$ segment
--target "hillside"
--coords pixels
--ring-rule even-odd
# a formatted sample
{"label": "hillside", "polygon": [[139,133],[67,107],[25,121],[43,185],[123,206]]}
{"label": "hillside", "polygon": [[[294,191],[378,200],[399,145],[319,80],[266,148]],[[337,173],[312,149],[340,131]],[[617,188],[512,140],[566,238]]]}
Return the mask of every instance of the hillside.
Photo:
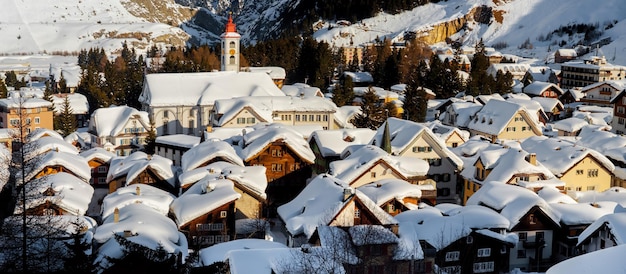
{"label": "hillside", "polygon": [[[0,13],[0,35],[4,42],[0,46],[0,54],[21,54],[75,52],[84,48],[101,47],[110,52],[120,48],[124,40],[141,52],[152,45],[158,46],[213,43],[218,40],[228,11],[234,12],[238,30],[242,35],[243,44],[247,44],[280,36],[286,29],[307,21],[301,15],[304,2],[297,0],[260,0],[256,1],[212,0],[207,1],[193,0],[48,0],[34,1],[6,0]],[[619,0],[604,0],[600,6],[595,0],[578,0],[575,5],[565,0],[449,0],[428,4],[396,14],[380,13],[376,16],[351,23],[344,21],[317,21],[310,26],[316,39],[337,46],[358,45],[385,38],[400,42],[406,37],[419,36],[431,44],[443,41],[447,38],[472,47],[481,37],[487,46],[491,46],[506,54],[514,54],[542,62],[549,61],[555,49],[561,47],[570,48],[581,42],[588,43],[601,38],[610,37],[611,42],[598,49],[613,63],[626,64],[626,33],[624,23],[626,2]],[[577,32],[576,25],[595,29],[584,32]]]}

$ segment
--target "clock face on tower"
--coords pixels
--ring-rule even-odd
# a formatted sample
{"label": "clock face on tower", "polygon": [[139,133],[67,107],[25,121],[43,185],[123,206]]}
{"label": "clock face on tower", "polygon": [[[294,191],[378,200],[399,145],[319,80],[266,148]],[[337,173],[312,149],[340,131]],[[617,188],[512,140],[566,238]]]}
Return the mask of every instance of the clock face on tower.
{"label": "clock face on tower", "polygon": [[234,49],[230,49],[229,53],[232,55],[236,54],[235,53],[235,50]]}

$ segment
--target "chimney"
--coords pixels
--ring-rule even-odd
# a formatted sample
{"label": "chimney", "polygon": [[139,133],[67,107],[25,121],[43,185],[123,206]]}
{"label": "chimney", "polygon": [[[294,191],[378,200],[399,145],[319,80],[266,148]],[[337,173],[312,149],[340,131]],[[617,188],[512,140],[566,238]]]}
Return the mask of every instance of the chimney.
{"label": "chimney", "polygon": [[114,223],[118,223],[119,221],[119,208],[116,207],[114,210]]}
{"label": "chimney", "polygon": [[528,156],[528,162],[531,164],[536,166],[537,165],[536,154],[537,153],[530,153]]}
{"label": "chimney", "polygon": [[137,196],[141,195],[141,190],[139,186],[136,186],[136,194]]}
{"label": "chimney", "polygon": [[344,203],[346,201],[352,196],[353,192],[352,188],[345,188],[343,191],[343,199]]}

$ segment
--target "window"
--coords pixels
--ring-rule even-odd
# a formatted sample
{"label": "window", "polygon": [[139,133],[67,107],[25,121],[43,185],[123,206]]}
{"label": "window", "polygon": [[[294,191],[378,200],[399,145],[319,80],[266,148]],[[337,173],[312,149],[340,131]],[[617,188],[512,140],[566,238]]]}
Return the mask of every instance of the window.
{"label": "window", "polygon": [[309,121],[313,122],[314,120],[314,115],[309,115]]}
{"label": "window", "polygon": [[98,179],[98,184],[105,184],[106,182],[106,178],[101,177],[99,178]]}
{"label": "window", "polygon": [[234,65],[235,63],[235,58],[234,56],[230,56],[229,59],[229,63],[230,65]]}
{"label": "window", "polygon": [[40,124],[40,117],[34,117],[34,123],[36,124]]}
{"label": "window", "polygon": [[519,249],[521,250],[517,250],[517,258],[526,258],[526,250],[524,249]]}
{"label": "window", "polygon": [[12,118],[11,120],[10,118],[10,124],[13,126],[15,126],[19,125],[19,119]]}
{"label": "window", "polygon": [[371,178],[376,178],[376,172],[371,172]]}
{"label": "window", "polygon": [[328,115],[323,115],[323,121],[326,122],[328,121]]}
{"label": "window", "polygon": [[251,124],[257,123],[256,122],[254,117],[250,117],[252,118],[248,118],[246,119],[246,123]]}
{"label": "window", "polygon": [[389,213],[393,213],[395,211],[395,207],[393,203],[389,203],[388,206],[388,211]]}
{"label": "window", "polygon": [[457,142],[453,142],[452,145],[453,148],[455,148],[459,145],[458,144]]}
{"label": "window", "polygon": [[418,152],[426,152],[426,147],[418,147]]}
{"label": "window", "polygon": [[236,47],[236,43],[233,41],[232,40],[229,44],[230,49],[231,48],[235,48]]}
{"label": "window", "polygon": [[618,124],[622,124],[622,126],[625,122],[625,119],[621,117],[618,117]]}
{"label": "window", "polygon": [[99,166],[98,169],[98,173],[106,173],[107,171],[107,167],[105,166]]}
{"label": "window", "polygon": [[541,241],[545,239],[545,235],[544,232],[537,232],[535,236],[535,241]]}
{"label": "window", "polygon": [[577,170],[576,171],[576,175],[582,175],[584,171],[581,169]]}
{"label": "window", "polygon": [[355,208],[354,211],[354,218],[360,218],[360,210],[357,208]]}
{"label": "window", "polygon": [[521,232],[518,234],[519,240],[526,240],[527,238],[527,233],[525,232]]}
{"label": "window", "polygon": [[624,106],[618,106],[617,109],[617,113],[623,114],[625,113],[625,109]]}
{"label": "window", "polygon": [[295,121],[300,121],[301,119],[301,115],[296,114],[295,117]]}
{"label": "window", "polygon": [[494,272],[494,262],[492,261],[488,262],[482,262],[474,263],[473,266],[473,273],[479,273]]}
{"label": "window", "polygon": [[598,171],[599,173],[598,169],[588,169],[588,176],[586,177],[598,177]]}
{"label": "window", "polygon": [[591,191],[595,190],[595,186],[587,186],[587,190],[590,191]]}
{"label": "window", "polygon": [[302,121],[306,122],[307,120],[307,115],[302,115]]}
{"label": "window", "polygon": [[245,124],[246,120],[246,118],[237,118],[236,123],[239,124]]}
{"label": "window", "polygon": [[458,251],[450,251],[452,252],[447,252],[445,256],[445,260],[446,262],[453,261],[459,261],[460,256],[460,252]]}
{"label": "window", "polygon": [[473,243],[473,236],[469,235],[466,237],[466,243],[469,244]]}
{"label": "window", "polygon": [[481,248],[477,250],[477,256],[480,257],[490,257],[491,253],[491,248]]}
{"label": "window", "polygon": [[321,115],[316,115],[316,121],[319,122],[321,121]]}
{"label": "window", "polygon": [[163,114],[163,118],[168,118],[168,114],[169,116],[168,111],[164,111]]}
{"label": "window", "polygon": [[227,216],[227,211],[221,211],[220,214],[220,218],[226,218]]}
{"label": "window", "polygon": [[536,220],[537,222],[535,215],[533,214],[529,214],[528,219],[530,224],[536,224]]}

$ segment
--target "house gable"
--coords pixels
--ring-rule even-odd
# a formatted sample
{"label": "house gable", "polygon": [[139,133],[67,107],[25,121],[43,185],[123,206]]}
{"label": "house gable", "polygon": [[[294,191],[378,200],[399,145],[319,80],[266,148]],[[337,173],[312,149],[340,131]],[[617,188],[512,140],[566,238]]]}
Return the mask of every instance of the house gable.
{"label": "house gable", "polygon": [[581,191],[594,190],[599,192],[610,189],[613,173],[604,166],[592,154],[587,154],[585,157],[573,165],[560,176],[560,179],[566,183],[566,189],[571,190]]}
{"label": "house gable", "polygon": [[352,187],[357,188],[363,185],[371,183],[382,179],[386,179],[393,178],[408,181],[408,179],[396,169],[381,158],[375,162],[368,168],[365,170],[353,180],[347,183]]}
{"label": "house gable", "polygon": [[249,106],[245,106],[242,108],[227,121],[219,122],[218,120],[219,126],[226,127],[228,126],[239,127],[247,126],[256,124],[260,122],[268,122],[251,107]]}

